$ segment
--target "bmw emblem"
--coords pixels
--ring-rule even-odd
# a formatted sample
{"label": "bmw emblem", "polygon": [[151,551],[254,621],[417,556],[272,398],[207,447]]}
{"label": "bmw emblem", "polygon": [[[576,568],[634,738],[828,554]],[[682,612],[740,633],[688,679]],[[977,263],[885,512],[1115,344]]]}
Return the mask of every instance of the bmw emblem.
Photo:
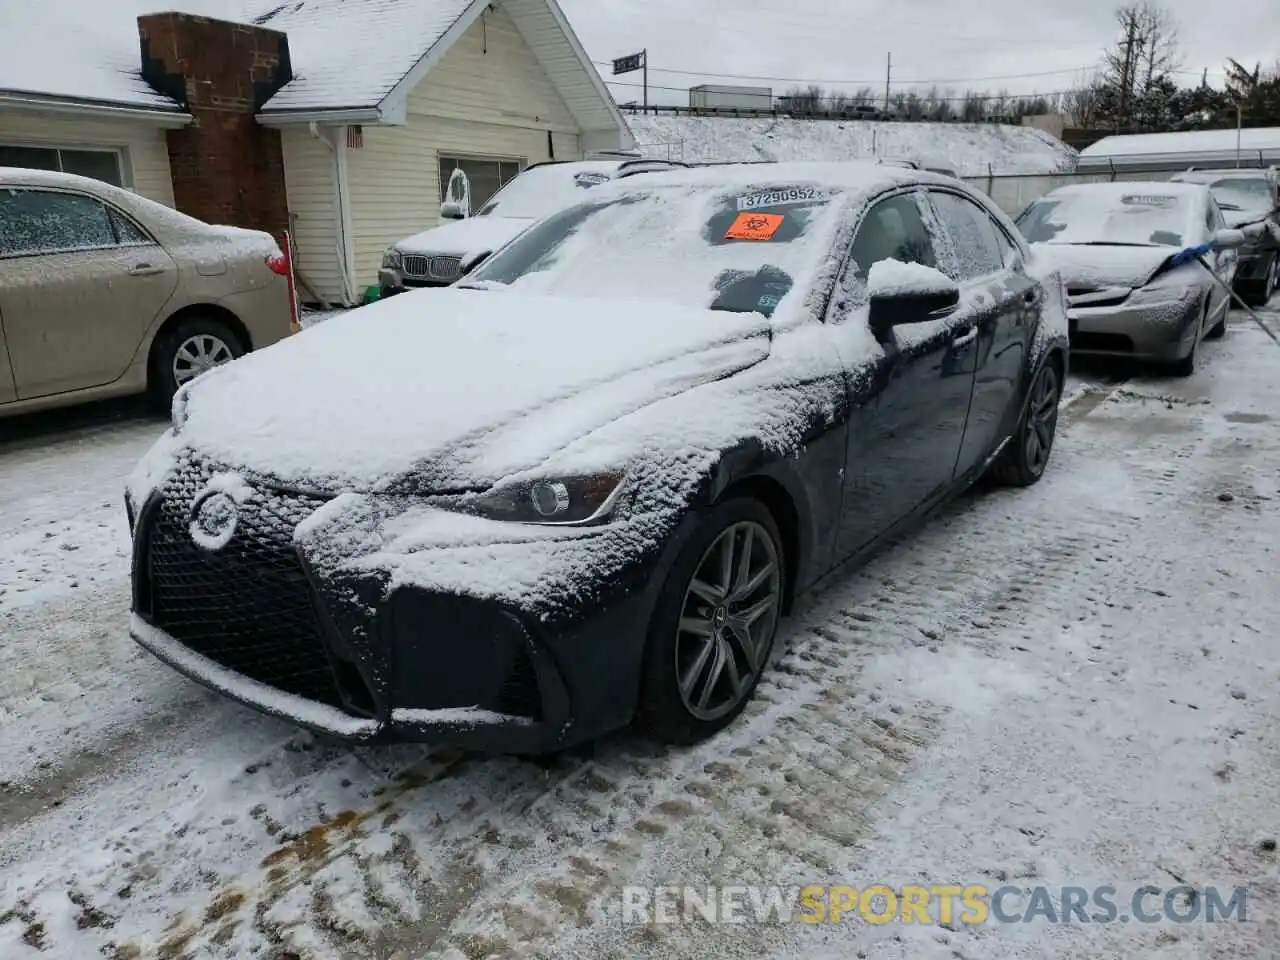
{"label": "bmw emblem", "polygon": [[194,501],[190,515],[189,532],[194,542],[205,549],[212,551],[221,549],[229,543],[234,535],[239,519],[239,505],[230,493],[217,489],[207,491]]}

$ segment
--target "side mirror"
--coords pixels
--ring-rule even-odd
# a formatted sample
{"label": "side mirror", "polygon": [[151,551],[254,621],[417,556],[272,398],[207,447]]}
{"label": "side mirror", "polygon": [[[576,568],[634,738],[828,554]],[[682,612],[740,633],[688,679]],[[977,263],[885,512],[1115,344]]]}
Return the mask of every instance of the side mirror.
{"label": "side mirror", "polygon": [[1242,227],[1241,231],[1248,240],[1255,240],[1261,238],[1268,232],[1268,224],[1265,222],[1257,222]]}
{"label": "side mirror", "polygon": [[1215,249],[1221,250],[1238,248],[1246,243],[1246,235],[1242,230],[1234,229],[1221,229],[1214,234],[1212,244]]}
{"label": "side mirror", "polygon": [[939,318],[954,310],[959,305],[960,293],[958,283],[934,268],[915,263],[904,263],[890,258],[873,263],[868,275],[869,319],[872,332],[882,334],[899,325],[924,322]]}
{"label": "side mirror", "polygon": [[440,215],[441,219],[458,220],[465,219],[465,214],[460,204],[450,201],[444,201],[440,207]]}

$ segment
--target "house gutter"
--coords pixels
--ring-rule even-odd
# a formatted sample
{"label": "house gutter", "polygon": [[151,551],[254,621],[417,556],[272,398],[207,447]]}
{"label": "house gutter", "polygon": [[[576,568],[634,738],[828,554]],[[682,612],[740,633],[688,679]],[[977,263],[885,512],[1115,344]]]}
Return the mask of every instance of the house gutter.
{"label": "house gutter", "polygon": [[307,124],[311,126],[321,123],[328,125],[367,124],[377,124],[383,120],[383,112],[377,107],[344,108],[312,110],[304,109],[292,110],[260,111],[255,119],[264,126],[277,128],[299,124]]}
{"label": "house gutter", "polygon": [[341,132],[341,138],[335,143],[322,133],[316,121],[311,121],[308,126],[311,136],[326,146],[334,156],[334,174],[338,212],[336,253],[342,268],[342,296],[344,305],[351,306],[359,302],[355,289],[355,259],[351,239],[353,232],[350,204],[349,170],[347,154],[345,126],[332,128]]}
{"label": "house gutter", "polygon": [[151,109],[102,102],[48,98],[39,96],[0,91],[0,107],[35,112],[63,114],[92,119],[110,119],[141,122],[164,128],[180,128],[191,124],[194,118],[190,115],[177,110]]}

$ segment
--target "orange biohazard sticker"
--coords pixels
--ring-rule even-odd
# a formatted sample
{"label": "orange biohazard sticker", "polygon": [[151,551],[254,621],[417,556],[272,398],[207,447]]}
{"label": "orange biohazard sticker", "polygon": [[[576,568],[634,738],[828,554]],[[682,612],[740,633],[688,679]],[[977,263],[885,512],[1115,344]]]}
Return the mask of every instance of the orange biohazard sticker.
{"label": "orange biohazard sticker", "polygon": [[725,239],[765,241],[771,239],[776,233],[786,218],[782,214],[747,212],[740,213],[725,233]]}

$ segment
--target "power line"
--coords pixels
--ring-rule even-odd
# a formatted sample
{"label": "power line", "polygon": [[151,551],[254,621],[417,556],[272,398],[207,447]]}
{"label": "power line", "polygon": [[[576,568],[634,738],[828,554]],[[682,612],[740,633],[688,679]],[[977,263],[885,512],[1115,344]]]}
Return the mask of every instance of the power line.
{"label": "power line", "polygon": [[[968,101],[983,101],[1004,100],[1009,101],[1056,97],[1078,92],[1077,90],[1063,90],[1059,91],[1025,93],[1019,94],[973,94],[947,97],[929,97],[930,102],[947,102],[962,103]],[[799,98],[805,101],[829,102],[850,101],[851,96],[836,94],[834,95],[822,95],[812,99],[806,95]],[[647,89],[687,93],[689,88],[658,85],[650,83]],[[643,84],[615,81],[605,81],[611,86],[641,88]],[[903,94],[899,91],[900,95],[910,96],[919,94]],[[776,99],[788,99],[784,96]]]}
{"label": "power line", "polygon": [[[783,83],[808,84],[835,86],[877,85],[880,79],[823,79],[751,75],[652,67],[653,72],[685,75],[689,76],[778,82]],[[983,77],[920,79],[895,81],[899,84],[923,85],[941,83],[981,82],[985,81],[1067,75],[1096,68],[1096,64],[1059,70]],[[598,65],[611,66],[608,62],[592,61]]]}
{"label": "power line", "polygon": [[[651,72],[696,77],[762,81],[808,85],[833,86],[876,86],[881,79],[832,79],[785,77],[688,70],[672,68],[650,67]],[[1095,63],[1058,70],[982,77],[936,78],[905,80],[895,80],[895,85],[924,85],[986,82],[1000,80],[1022,79],[1085,73],[1102,69]],[[1202,71],[1170,70],[1171,74],[1200,76]],[[598,66],[613,66],[609,61],[591,61]],[[1225,75],[1225,71],[1208,71],[1214,75]],[[688,89],[671,87],[654,87],[654,89]]]}

